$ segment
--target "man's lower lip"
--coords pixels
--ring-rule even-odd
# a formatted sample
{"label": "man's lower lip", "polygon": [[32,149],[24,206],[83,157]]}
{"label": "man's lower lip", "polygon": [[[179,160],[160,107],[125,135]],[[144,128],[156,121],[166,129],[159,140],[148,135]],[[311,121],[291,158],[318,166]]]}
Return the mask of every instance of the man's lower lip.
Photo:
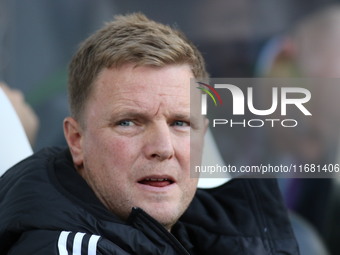
{"label": "man's lower lip", "polygon": [[146,190],[154,192],[163,192],[172,189],[173,186],[174,188],[174,183],[169,183],[168,181],[166,185],[163,184],[165,183],[152,184],[152,185],[139,182],[138,181],[138,186],[143,189]]}
{"label": "man's lower lip", "polygon": [[146,185],[154,187],[165,187],[169,185],[171,185],[172,182],[170,181],[143,181],[139,183],[145,185]]}

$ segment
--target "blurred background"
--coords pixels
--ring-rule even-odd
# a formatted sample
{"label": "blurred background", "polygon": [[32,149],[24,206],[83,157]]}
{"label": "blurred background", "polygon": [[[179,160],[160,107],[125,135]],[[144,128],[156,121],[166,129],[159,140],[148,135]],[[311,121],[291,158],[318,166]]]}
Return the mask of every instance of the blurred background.
{"label": "blurred background", "polygon": [[[189,0],[185,1],[127,0],[122,1],[108,0],[33,0],[29,1],[9,0],[0,0],[0,79],[13,88],[21,90],[39,117],[40,125],[34,147],[35,151],[47,146],[65,146],[62,128],[62,122],[68,111],[66,90],[67,82],[67,67],[70,59],[80,42],[116,14],[140,11],[153,19],[181,29],[198,47],[206,59],[208,70],[212,77],[340,77],[340,11],[336,0]],[[332,179],[279,180],[285,202],[292,213],[292,219],[300,244],[302,254],[325,254],[336,255],[340,253],[340,189],[337,181]],[[312,157],[313,161],[322,163],[326,159],[337,160],[339,140],[338,129],[331,126],[328,131],[328,137],[320,136],[314,128],[300,131],[299,135],[308,142],[300,148],[281,147],[274,145],[274,151],[271,139],[265,138],[266,134],[250,134],[240,143],[237,134],[229,133],[226,139],[218,139],[217,144],[225,161],[255,163],[266,157],[265,145],[273,152],[271,160],[275,162],[275,157],[286,156],[289,151],[288,161],[299,162],[304,157]],[[216,137],[222,134],[212,134]],[[246,147],[248,153],[243,153]],[[309,148],[315,148],[311,153]]]}

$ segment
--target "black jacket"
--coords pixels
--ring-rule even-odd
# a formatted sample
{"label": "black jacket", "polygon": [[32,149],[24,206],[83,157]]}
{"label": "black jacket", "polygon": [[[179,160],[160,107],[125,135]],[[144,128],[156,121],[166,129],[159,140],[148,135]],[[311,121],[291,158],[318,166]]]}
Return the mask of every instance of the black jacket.
{"label": "black jacket", "polygon": [[233,180],[217,188],[206,190],[198,190],[194,199],[187,211],[173,228],[172,235],[168,232],[155,220],[139,208],[133,208],[128,221],[124,222],[108,211],[100,202],[86,183],[74,169],[69,151],[54,148],[43,150],[13,167],[0,178],[0,254],[20,255],[33,254],[37,255],[72,254],[120,254],[162,255],[181,254],[212,254],[237,255],[298,254],[298,248],[284,207],[275,180],[245,179]]}

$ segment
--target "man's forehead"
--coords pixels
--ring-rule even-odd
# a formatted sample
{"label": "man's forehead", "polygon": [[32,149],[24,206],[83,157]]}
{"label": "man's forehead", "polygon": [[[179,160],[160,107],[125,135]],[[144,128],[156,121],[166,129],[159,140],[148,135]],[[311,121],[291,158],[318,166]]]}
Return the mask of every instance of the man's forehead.
{"label": "man's forehead", "polygon": [[129,81],[122,83],[115,83],[111,85],[109,89],[113,94],[113,95],[125,97],[146,98],[158,97],[162,97],[164,100],[177,99],[177,101],[183,100],[187,101],[190,96],[190,84],[186,84],[185,82],[180,83],[176,83],[166,84],[161,81],[157,82],[137,81]]}
{"label": "man's forehead", "polygon": [[94,90],[94,94],[97,99],[100,100],[107,97],[113,100],[126,101],[127,103],[146,104],[158,103],[160,101],[166,103],[172,103],[181,105],[183,107],[190,105],[190,90],[189,85],[183,84],[164,84],[160,81],[159,83],[136,82],[122,83],[113,82],[111,83],[100,83],[96,84],[96,88]]}
{"label": "man's forehead", "polygon": [[113,103],[114,107],[113,107],[115,112],[120,113],[118,112],[124,113],[149,115],[165,114],[175,116],[189,117],[190,113],[190,103],[186,100],[179,100],[175,97],[172,97],[173,100],[164,100],[160,97],[156,97],[155,101],[151,98],[143,98],[139,99],[127,97],[127,98],[122,97]]}
{"label": "man's forehead", "polygon": [[140,67],[139,69],[128,66],[124,68],[107,68],[102,71],[95,82],[90,101],[94,100],[104,107],[104,105],[126,110],[137,108],[153,112],[157,109],[164,110],[166,107],[168,111],[177,112],[181,111],[186,113],[190,111],[190,79],[192,74],[190,68],[183,66],[177,66],[166,68],[152,68]]}

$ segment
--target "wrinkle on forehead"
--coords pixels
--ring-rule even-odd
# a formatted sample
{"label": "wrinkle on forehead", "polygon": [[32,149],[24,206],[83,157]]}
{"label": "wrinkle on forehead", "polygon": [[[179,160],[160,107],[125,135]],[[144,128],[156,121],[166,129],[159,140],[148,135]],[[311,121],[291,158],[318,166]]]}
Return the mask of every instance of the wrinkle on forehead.
{"label": "wrinkle on forehead", "polygon": [[158,105],[158,107],[154,115],[152,116],[157,116],[161,110],[161,101]]}
{"label": "wrinkle on forehead", "polygon": [[[131,89],[131,91],[126,91],[117,93],[115,96],[119,96],[121,97],[116,99],[118,100],[123,100],[129,102],[133,102],[142,106],[149,103],[151,104],[156,102],[159,101],[159,103],[163,102],[181,106],[182,107],[190,106],[190,97],[186,98],[185,95],[176,93],[163,93],[165,92],[159,93],[151,94],[144,91],[138,91],[136,92],[135,90]],[[130,98],[133,93],[133,99]]]}
{"label": "wrinkle on forehead", "polygon": [[[186,87],[186,80],[178,77],[185,76],[187,71],[180,66],[180,69],[176,69],[174,74],[172,67],[159,69],[142,68],[136,69],[127,68],[123,69],[105,69],[98,78],[96,82],[96,88],[91,98],[98,102],[100,108],[104,108],[108,107],[109,112],[119,113],[119,111],[123,111],[146,112],[148,116],[162,113],[175,114],[181,114],[190,111],[190,86]],[[191,77],[189,69],[187,77]]]}

